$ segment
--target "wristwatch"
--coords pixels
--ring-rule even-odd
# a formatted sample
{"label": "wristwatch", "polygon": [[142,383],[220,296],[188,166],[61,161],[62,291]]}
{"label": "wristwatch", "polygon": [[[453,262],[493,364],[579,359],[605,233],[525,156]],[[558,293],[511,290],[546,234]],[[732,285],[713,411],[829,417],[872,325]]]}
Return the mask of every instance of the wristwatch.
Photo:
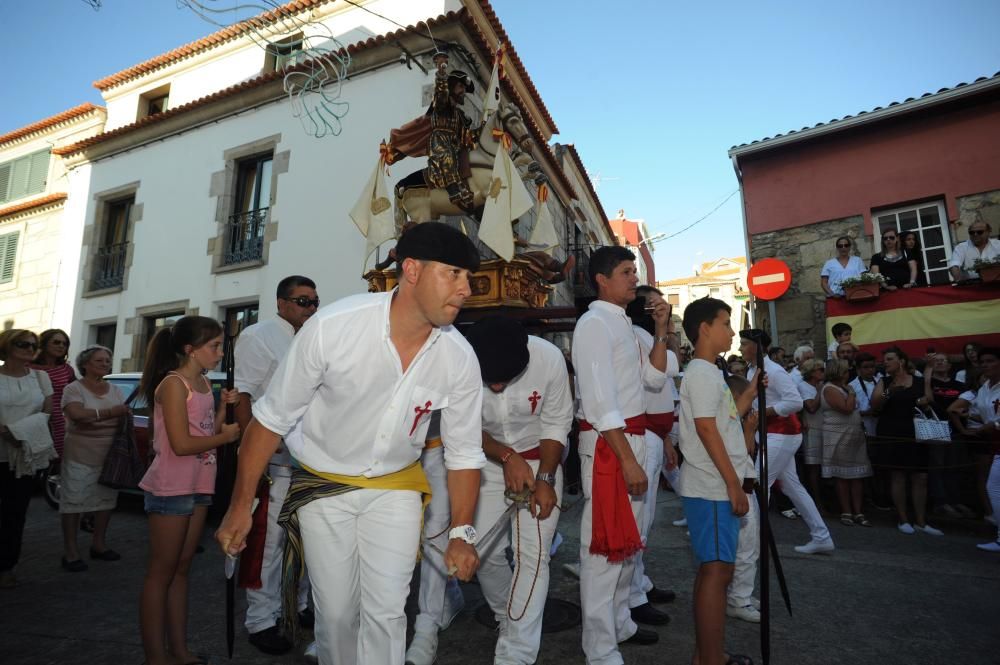
{"label": "wristwatch", "polygon": [[660,343],[667,344],[668,342],[670,333],[668,333],[668,334],[661,337],[662,336],[654,336],[654,338],[655,342]]}
{"label": "wristwatch", "polygon": [[475,545],[477,540],[477,533],[475,529],[472,525],[462,525],[452,528],[449,532],[449,539],[461,539],[471,545]]}
{"label": "wristwatch", "polygon": [[556,477],[554,473],[544,473],[540,472],[536,474],[536,481],[540,481],[544,482],[548,484],[554,488],[556,483]]}

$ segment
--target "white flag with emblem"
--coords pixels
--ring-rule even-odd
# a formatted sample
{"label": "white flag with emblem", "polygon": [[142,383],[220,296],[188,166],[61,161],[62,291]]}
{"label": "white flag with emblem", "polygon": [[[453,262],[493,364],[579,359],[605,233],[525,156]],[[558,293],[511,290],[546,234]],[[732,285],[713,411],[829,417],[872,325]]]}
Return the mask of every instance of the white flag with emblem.
{"label": "white flag with emblem", "polygon": [[538,201],[538,211],[536,223],[530,234],[528,242],[533,249],[541,249],[541,251],[549,252],[561,244],[555,229],[551,212],[547,206],[548,188],[546,184],[539,185],[537,197]]}
{"label": "white flag with emblem", "polygon": [[478,238],[505,261],[511,261],[514,255],[514,246],[512,222],[531,209],[533,204],[530,194],[521,180],[518,172],[502,142],[499,143],[491,178],[491,184],[487,196]]}
{"label": "white flag with emblem", "polygon": [[485,91],[483,106],[483,120],[489,118],[492,114],[498,110],[500,101],[500,85],[499,66],[496,61],[493,66],[490,82]]}
{"label": "white flag with emblem", "polygon": [[365,255],[365,262],[379,245],[394,238],[396,234],[396,229],[384,174],[384,159],[380,157],[361,195],[349,214],[361,233],[367,240]]}

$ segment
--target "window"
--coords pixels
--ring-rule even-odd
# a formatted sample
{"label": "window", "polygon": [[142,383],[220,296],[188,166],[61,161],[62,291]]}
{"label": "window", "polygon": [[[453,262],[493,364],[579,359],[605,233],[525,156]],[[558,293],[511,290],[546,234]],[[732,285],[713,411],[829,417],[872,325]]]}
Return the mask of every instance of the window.
{"label": "window", "polygon": [[0,235],[0,284],[11,282],[13,279],[15,262],[19,240],[20,231]]}
{"label": "window", "polygon": [[168,108],[169,100],[170,85],[166,84],[155,89],[148,91],[140,96],[137,119],[141,119],[150,116],[165,112]]}
{"label": "window", "polygon": [[679,307],[680,301],[679,294],[667,294],[667,302],[673,307]]}
{"label": "window", "polygon": [[270,205],[273,158],[273,152],[238,161],[235,203],[233,212],[228,221],[225,249],[224,264],[229,265],[251,261],[259,261],[263,255],[263,239]]}
{"label": "window", "polygon": [[881,251],[881,235],[888,230],[894,230],[901,234],[911,230],[917,234],[926,282],[931,285],[949,284],[950,280],[948,275],[947,264],[951,254],[951,239],[943,202],[931,202],[890,210],[873,213],[876,219],[875,228],[875,239],[876,251]]}
{"label": "window", "polygon": [[94,335],[95,343],[110,349],[114,351],[117,332],[117,327],[116,323],[107,324],[94,326]]}
{"label": "window", "polygon": [[304,47],[303,33],[298,33],[287,38],[268,44],[266,51],[264,72],[280,71],[295,65]]}
{"label": "window", "polygon": [[721,288],[717,287],[712,287],[709,291],[709,296],[718,300],[721,296]]}
{"label": "window", "polygon": [[93,290],[122,287],[126,264],[128,228],[130,215],[134,204],[134,195],[126,198],[108,202],[105,207],[105,218],[99,244],[97,250],[95,270],[93,281]]}
{"label": "window", "polygon": [[[258,322],[259,312],[259,306],[257,302],[249,305],[242,305],[226,308],[225,312],[224,323],[226,333],[233,336],[233,342],[241,331]],[[229,342],[229,336],[225,340],[227,347]],[[228,351],[224,347],[224,353]]]}
{"label": "window", "polygon": [[177,312],[158,314],[144,317],[143,326],[144,340],[140,348],[139,368],[145,364],[145,356],[148,345],[157,332],[164,328],[172,326],[176,322],[185,315],[183,311]]}
{"label": "window", "polygon": [[44,150],[0,164],[0,203],[4,203],[30,195],[43,192],[46,188],[50,151]]}

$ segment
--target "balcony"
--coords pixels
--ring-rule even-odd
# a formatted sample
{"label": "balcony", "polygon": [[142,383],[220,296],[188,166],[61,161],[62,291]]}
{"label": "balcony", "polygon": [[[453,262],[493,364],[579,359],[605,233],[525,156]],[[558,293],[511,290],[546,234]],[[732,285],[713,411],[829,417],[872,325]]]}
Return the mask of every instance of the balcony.
{"label": "balcony", "polygon": [[227,226],[223,260],[223,265],[231,265],[243,263],[261,261],[263,254],[263,239],[268,217],[269,207],[231,215],[228,221]]}
{"label": "balcony", "polygon": [[120,288],[123,284],[126,265],[126,258],[128,243],[125,242],[99,247],[97,251],[95,271],[93,278],[92,290],[99,290],[113,288]]}
{"label": "balcony", "polygon": [[575,298],[582,299],[593,298],[597,296],[589,281],[589,263],[593,248],[589,246],[577,246],[572,248],[576,261],[572,276],[572,280]]}

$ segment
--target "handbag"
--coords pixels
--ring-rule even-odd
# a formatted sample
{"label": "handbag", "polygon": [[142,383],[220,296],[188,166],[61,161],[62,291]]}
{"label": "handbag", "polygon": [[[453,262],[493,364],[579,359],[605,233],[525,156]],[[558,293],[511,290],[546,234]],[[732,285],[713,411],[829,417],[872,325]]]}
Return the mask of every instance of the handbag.
{"label": "handbag", "polygon": [[[132,414],[128,414],[122,417],[113,439],[112,444],[106,456],[98,482],[113,489],[136,489],[145,474],[148,467],[147,461],[142,457],[136,444]],[[135,391],[125,402],[127,406],[135,396]]]}
{"label": "handbag", "polygon": [[916,415],[913,419],[915,435],[916,441],[927,441],[946,442],[950,441],[952,435],[950,426],[948,422],[940,420],[935,413],[931,410],[932,418],[928,418],[920,409],[915,408]]}

